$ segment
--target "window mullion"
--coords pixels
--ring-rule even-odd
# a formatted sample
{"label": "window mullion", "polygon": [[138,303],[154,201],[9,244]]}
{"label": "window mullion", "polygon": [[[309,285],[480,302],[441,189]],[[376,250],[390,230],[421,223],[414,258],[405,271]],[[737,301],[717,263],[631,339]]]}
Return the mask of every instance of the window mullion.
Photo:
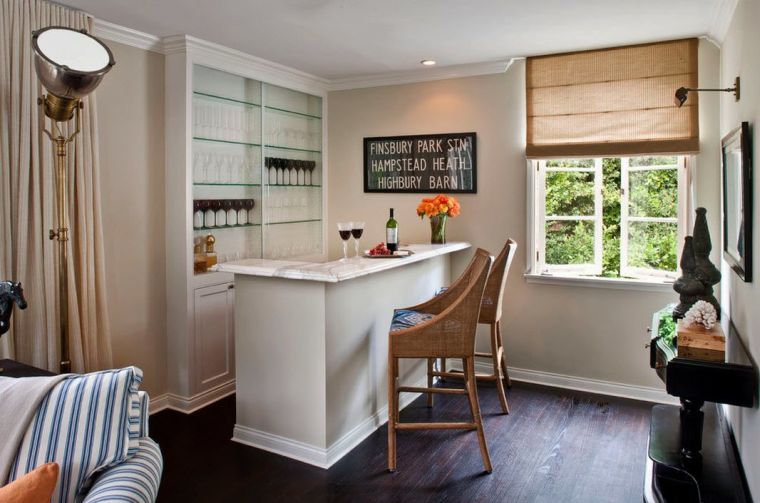
{"label": "window mullion", "polygon": [[537,192],[536,205],[537,215],[535,232],[536,240],[536,256],[534,259],[535,268],[540,274],[544,272],[545,254],[546,207],[546,180],[545,182],[546,163],[543,159],[536,163],[536,172],[535,170]]}
{"label": "window mullion", "polygon": [[630,158],[624,156],[621,160],[621,185],[620,208],[620,274],[624,275],[628,274],[629,221],[630,212],[629,203],[629,178]]}
{"label": "window mullion", "polygon": [[600,157],[595,160],[595,174],[594,178],[595,194],[595,207],[594,218],[595,224],[594,229],[595,233],[594,246],[594,274],[600,275],[602,273],[603,253],[603,197],[602,193],[603,181],[603,161]]}

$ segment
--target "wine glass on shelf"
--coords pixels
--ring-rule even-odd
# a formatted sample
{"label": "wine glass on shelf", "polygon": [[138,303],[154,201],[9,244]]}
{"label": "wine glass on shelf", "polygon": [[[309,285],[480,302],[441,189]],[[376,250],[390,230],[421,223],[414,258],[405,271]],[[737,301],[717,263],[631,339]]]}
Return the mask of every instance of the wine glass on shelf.
{"label": "wine glass on shelf", "polygon": [[347,252],[347,243],[351,236],[352,232],[352,222],[345,222],[343,223],[338,223],[337,225],[340,237],[342,241],[343,251],[343,257],[341,261],[348,261]]}
{"label": "wine glass on shelf", "polygon": [[306,177],[306,185],[313,185],[313,173],[316,167],[316,162],[314,161],[306,161],[306,165],[305,167],[308,172],[308,177]]}
{"label": "wine glass on shelf", "polygon": [[362,236],[365,224],[365,222],[357,222],[352,222],[351,234],[354,239],[355,249],[355,255],[358,259],[359,256],[360,244],[360,239]]}

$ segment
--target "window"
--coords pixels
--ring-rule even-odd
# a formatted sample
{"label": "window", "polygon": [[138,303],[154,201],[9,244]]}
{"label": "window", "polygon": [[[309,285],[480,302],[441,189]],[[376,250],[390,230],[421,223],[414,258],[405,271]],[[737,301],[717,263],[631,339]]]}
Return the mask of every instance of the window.
{"label": "window", "polygon": [[678,267],[678,249],[683,240],[685,225],[686,181],[687,159],[683,156],[653,156],[536,160],[531,163],[535,186],[534,211],[535,256],[531,269],[534,273],[565,276],[589,276],[646,279],[675,278]]}

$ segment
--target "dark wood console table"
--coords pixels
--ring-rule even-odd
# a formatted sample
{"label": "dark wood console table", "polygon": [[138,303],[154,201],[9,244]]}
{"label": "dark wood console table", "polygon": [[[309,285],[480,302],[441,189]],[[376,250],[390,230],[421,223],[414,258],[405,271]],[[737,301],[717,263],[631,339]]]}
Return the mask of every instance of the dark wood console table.
{"label": "dark wood console table", "polygon": [[18,362],[14,360],[6,359],[0,359],[0,377],[14,377],[12,378],[28,377],[51,376],[56,374],[51,372]]}
{"label": "dark wood console table", "polygon": [[658,337],[659,314],[654,314],[650,347],[650,365],[665,384],[668,394],[681,398],[681,407],[658,405],[653,407],[648,450],[649,459],[645,495],[645,501],[698,503],[721,502],[748,502],[744,478],[727,426],[716,403],[753,407],[757,391],[757,371],[733,326],[724,321],[724,331],[727,335],[725,361],[718,362],[679,357],[676,349]]}

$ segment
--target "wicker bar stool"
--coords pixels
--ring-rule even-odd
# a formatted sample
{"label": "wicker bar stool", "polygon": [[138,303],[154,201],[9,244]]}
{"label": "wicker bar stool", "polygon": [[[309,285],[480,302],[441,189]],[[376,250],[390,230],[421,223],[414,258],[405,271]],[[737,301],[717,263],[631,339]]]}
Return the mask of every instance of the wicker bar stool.
{"label": "wicker bar stool", "polygon": [[[396,471],[396,430],[439,429],[459,429],[476,430],[485,469],[489,473],[493,470],[486,442],[477,394],[474,367],[474,349],[476,328],[487,278],[493,259],[485,250],[478,249],[468,268],[456,282],[445,292],[422,304],[408,308],[396,310],[389,335],[388,382],[388,471]],[[400,392],[461,394],[468,396],[471,413],[473,418],[472,422],[399,423],[399,396]],[[399,358],[462,358],[465,384],[465,389],[399,386]]]}
{"label": "wicker bar stool", "polygon": [[[494,371],[490,374],[476,374],[476,380],[495,381],[498,395],[502,410],[505,414],[509,414],[509,408],[505,393],[503,380],[506,380],[507,387],[511,387],[511,382],[507,371],[506,360],[500,325],[504,292],[508,272],[518,244],[512,239],[508,239],[493,265],[486,285],[478,322],[490,325],[491,353],[475,352],[476,357],[491,358]],[[462,377],[462,373],[457,371],[446,371],[446,358],[441,358],[439,370],[435,370],[434,361],[431,357],[428,361],[428,386],[432,387],[434,376],[443,377]],[[428,406],[433,406],[433,394],[428,394]]]}

